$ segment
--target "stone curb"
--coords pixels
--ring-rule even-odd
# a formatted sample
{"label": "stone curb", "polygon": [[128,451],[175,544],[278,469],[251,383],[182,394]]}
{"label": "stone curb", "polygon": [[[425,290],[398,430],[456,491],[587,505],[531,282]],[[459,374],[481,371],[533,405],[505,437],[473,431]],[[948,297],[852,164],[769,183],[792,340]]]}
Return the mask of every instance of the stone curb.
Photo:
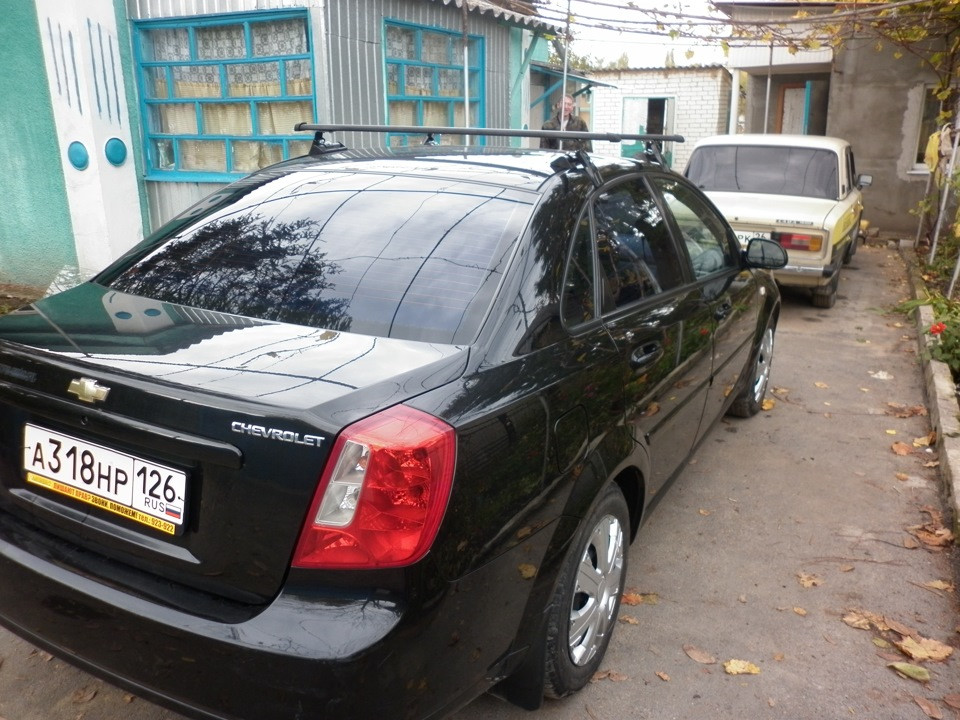
{"label": "stone curb", "polygon": [[[960,406],[951,372],[946,363],[930,358],[927,348],[929,337],[926,332],[935,321],[932,308],[927,304],[917,308],[914,317],[917,326],[918,352],[922,364],[931,425],[937,436],[936,444],[939,460],[939,470],[947,506],[952,516],[952,528],[956,537],[960,531]],[[909,280],[914,298],[920,299],[924,284],[920,276],[918,263],[912,246],[901,245],[900,252],[907,265]]]}

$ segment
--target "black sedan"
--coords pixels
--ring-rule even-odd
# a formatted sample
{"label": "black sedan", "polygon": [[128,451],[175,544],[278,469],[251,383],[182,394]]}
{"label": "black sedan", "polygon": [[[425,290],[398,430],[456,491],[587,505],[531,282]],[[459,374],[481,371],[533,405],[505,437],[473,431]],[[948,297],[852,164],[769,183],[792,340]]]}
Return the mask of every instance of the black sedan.
{"label": "black sedan", "polygon": [[699,190],[661,164],[655,151],[637,160],[519,149],[426,147],[351,151],[317,141],[313,155],[274,166],[227,187],[169,223],[93,279],[0,319],[0,623],[37,645],[144,697],[199,718],[438,718],[490,690],[528,709],[582,688],[602,661],[617,615],[631,541],[649,511],[719,416],[756,414],[766,393],[780,299],[769,272],[787,260],[779,245],[756,239],[742,252],[728,224]]}

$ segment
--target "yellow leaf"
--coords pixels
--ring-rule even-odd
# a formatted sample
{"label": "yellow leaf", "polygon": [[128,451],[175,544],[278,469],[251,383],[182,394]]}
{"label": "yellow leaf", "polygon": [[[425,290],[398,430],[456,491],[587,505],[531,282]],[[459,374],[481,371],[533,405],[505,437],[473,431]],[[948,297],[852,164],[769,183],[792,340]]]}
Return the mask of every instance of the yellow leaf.
{"label": "yellow leaf", "polygon": [[761,404],[761,408],[765,411],[769,411],[773,409],[776,405],[776,401],[771,398],[765,398]]}
{"label": "yellow leaf", "polygon": [[708,516],[712,514],[711,510],[701,509],[698,511],[701,516]]}
{"label": "yellow leaf", "polygon": [[954,592],[954,585],[946,581],[940,580],[932,581],[923,584],[923,586],[931,589],[938,590],[942,590],[948,592]]}
{"label": "yellow leaf", "polygon": [[753,675],[760,674],[760,669],[755,665],[747,661],[735,659],[732,659],[725,662],[723,666],[726,673],[732,675],[737,675],[748,674]]}
{"label": "yellow leaf", "polygon": [[827,389],[830,387],[825,383],[819,381],[814,383],[814,385],[818,388],[823,389]]}
{"label": "yellow leaf", "polygon": [[633,591],[627,591],[622,594],[621,600],[622,604],[627,605],[634,606],[643,604],[656,605],[660,599],[656,593],[640,593]]}
{"label": "yellow leaf", "polygon": [[815,575],[802,572],[797,573],[798,580],[801,585],[806,588],[816,587],[823,584],[823,580],[819,577]]}
{"label": "yellow leaf", "polygon": [[896,435],[897,433],[897,431],[892,429],[888,429],[884,432],[889,435]]}
{"label": "yellow leaf", "polygon": [[794,607],[793,610],[794,613],[802,617],[805,617],[808,613],[804,608],[800,607]]}
{"label": "yellow leaf", "polygon": [[895,670],[900,676],[911,679],[919,682],[926,683],[930,681],[930,672],[923,668],[909,663],[895,662],[887,665]]}
{"label": "yellow leaf", "polygon": [[902,642],[894,643],[902,652],[913,660],[921,661],[926,661],[941,662],[947,659],[953,653],[953,648],[930,638],[922,638],[906,637]]}
{"label": "yellow leaf", "polygon": [[656,672],[656,674],[660,679],[666,682],[670,682],[670,678],[668,674],[664,672],[660,671]]}
{"label": "yellow leaf", "polygon": [[523,579],[528,580],[533,578],[537,575],[537,570],[536,566],[529,564],[525,563],[518,566],[518,570],[520,574]]}

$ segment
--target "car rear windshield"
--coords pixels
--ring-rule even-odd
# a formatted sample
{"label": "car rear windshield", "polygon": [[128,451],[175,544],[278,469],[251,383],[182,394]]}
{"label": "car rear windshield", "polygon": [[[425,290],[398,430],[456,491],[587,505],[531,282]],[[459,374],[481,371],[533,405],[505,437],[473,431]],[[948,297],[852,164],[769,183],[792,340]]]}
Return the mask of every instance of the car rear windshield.
{"label": "car rear windshield", "polygon": [[301,172],[260,183],[242,182],[196,219],[171,223],[172,230],[142,247],[96,280],[116,290],[181,305],[269,320],[385,337],[459,344],[473,342],[532,208],[529,194],[485,184],[367,172]]}
{"label": "car rear windshield", "polygon": [[685,174],[703,190],[773,194],[828,199],[838,199],[838,172],[837,157],[834,152],[820,149],[796,147],[727,145],[699,147],[693,153]]}

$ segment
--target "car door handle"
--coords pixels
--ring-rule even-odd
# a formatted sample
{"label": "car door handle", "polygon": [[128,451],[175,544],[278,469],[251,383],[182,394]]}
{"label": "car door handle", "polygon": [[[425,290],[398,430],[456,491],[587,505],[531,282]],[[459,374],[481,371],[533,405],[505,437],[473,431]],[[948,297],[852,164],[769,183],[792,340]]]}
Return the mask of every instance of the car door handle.
{"label": "car door handle", "polygon": [[729,302],[725,302],[719,306],[715,309],[714,316],[715,320],[720,321],[726,318],[730,312],[732,308],[732,304]]}
{"label": "car door handle", "polygon": [[637,348],[631,353],[630,360],[630,364],[632,368],[637,369],[654,363],[660,359],[664,353],[663,349],[660,343],[656,342],[649,342]]}

